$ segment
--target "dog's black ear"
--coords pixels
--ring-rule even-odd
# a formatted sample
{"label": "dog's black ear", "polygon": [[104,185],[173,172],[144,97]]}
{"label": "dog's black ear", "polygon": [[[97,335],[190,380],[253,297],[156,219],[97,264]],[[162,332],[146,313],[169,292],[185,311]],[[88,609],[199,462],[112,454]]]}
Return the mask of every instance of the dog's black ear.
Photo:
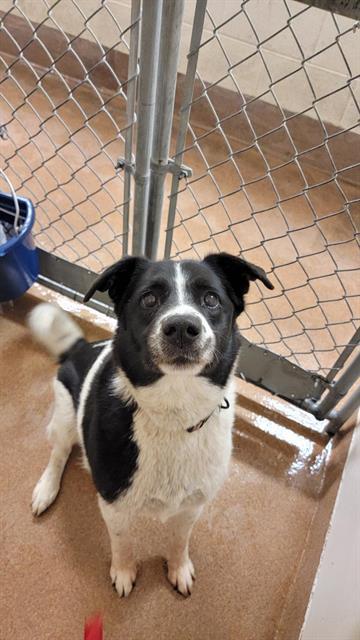
{"label": "dog's black ear", "polygon": [[239,313],[243,310],[243,295],[247,293],[250,285],[250,281],[261,280],[264,285],[269,289],[274,289],[273,285],[267,277],[265,271],[261,268],[238,257],[223,252],[218,254],[212,254],[205,257],[204,262],[211,266],[220,277],[226,287],[230,297],[235,307],[236,312]]}
{"label": "dog's black ear", "polygon": [[85,295],[83,301],[86,302],[91,298],[96,291],[108,292],[111,299],[116,303],[120,301],[135,273],[146,267],[148,263],[147,259],[140,257],[134,257],[130,256],[122,259],[106,269],[94,282]]}

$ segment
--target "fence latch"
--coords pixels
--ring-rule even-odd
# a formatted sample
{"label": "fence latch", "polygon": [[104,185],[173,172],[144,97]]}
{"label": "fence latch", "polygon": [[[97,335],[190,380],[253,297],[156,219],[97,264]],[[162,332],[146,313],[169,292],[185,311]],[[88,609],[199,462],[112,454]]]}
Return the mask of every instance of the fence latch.
{"label": "fence latch", "polygon": [[134,161],[130,162],[121,157],[119,157],[115,165],[115,169],[118,170],[123,171],[121,170],[126,170],[133,175],[134,175],[135,171],[135,163]]}
{"label": "fence latch", "polygon": [[165,170],[170,173],[178,176],[178,179],[187,178],[191,177],[193,173],[191,168],[189,166],[182,164],[180,165],[176,163],[173,159],[169,159],[168,162],[169,163],[165,166]]}
{"label": "fence latch", "polygon": [[[154,171],[158,173],[170,173],[177,176],[179,180],[185,178],[191,177],[193,173],[191,168],[186,165],[180,165],[176,163],[173,159],[168,159],[167,164],[162,164],[154,162],[151,163],[151,166]],[[124,158],[120,157],[117,161],[115,167],[116,170],[125,170],[129,171],[133,176],[135,172],[135,163],[126,161]]]}

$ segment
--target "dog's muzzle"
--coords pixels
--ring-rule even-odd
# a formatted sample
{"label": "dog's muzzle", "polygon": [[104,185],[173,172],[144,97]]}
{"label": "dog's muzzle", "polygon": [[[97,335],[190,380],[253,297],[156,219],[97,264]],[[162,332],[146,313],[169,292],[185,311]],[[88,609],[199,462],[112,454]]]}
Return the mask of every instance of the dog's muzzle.
{"label": "dog's muzzle", "polygon": [[215,337],[208,324],[199,312],[193,312],[190,306],[185,310],[178,310],[169,311],[160,318],[150,336],[149,345],[155,362],[160,365],[168,365],[172,367],[204,366],[212,359],[215,342]]}

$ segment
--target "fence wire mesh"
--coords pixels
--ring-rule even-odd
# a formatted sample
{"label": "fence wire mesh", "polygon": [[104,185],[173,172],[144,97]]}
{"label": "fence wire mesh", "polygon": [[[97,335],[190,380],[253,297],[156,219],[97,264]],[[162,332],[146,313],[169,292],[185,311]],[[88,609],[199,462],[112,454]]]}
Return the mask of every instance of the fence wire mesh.
{"label": "fence wire mesh", "polygon": [[[297,2],[262,3],[260,11],[257,0],[247,0],[222,6],[220,21],[207,9],[199,57],[190,121],[186,138],[180,152],[184,163],[192,167],[194,176],[178,183],[179,187],[169,198],[177,200],[175,222],[166,232],[172,236],[171,257],[198,258],[211,251],[227,250],[264,267],[276,286],[271,294],[255,286],[249,295],[246,313],[240,319],[241,333],[252,342],[266,347],[308,370],[327,374],[359,325],[359,280],[355,275],[360,263],[358,247],[360,155],[358,132],[360,93],[358,45],[359,23],[328,13],[326,37],[318,38],[317,49],[309,54],[306,47],[313,29],[314,9]],[[331,76],[332,84],[322,82],[322,63],[329,55],[339,74]],[[247,41],[252,43],[244,55],[242,46],[232,46],[231,33],[247,31]],[[287,48],[287,57],[273,56],[280,38]],[[339,127],[331,124],[328,118],[335,113],[345,114]],[[211,60],[212,80],[203,75],[204,59]],[[268,19],[269,4],[277,4],[277,22]],[[257,78],[255,95],[246,94],[246,85],[254,85],[253,78]]]}
{"label": "fence wire mesh", "polygon": [[[135,115],[126,114],[128,85],[136,80],[136,74],[127,80],[127,63],[131,30],[138,30],[139,17],[131,23],[130,7],[123,9],[123,25],[119,20],[112,2],[103,1],[87,2],[73,0],[41,1],[30,4],[20,0],[10,3],[0,2],[0,9],[9,4],[1,17],[0,71],[0,107],[1,129],[0,152],[4,160],[2,165],[18,193],[31,199],[36,205],[37,217],[34,237],[39,246],[68,260],[98,272],[119,258],[128,235],[127,218],[128,197],[124,202],[124,177],[115,173],[118,156],[125,156],[125,143],[127,136],[131,146],[131,132]],[[68,23],[69,33],[64,30],[64,21]],[[106,46],[102,43],[106,32]]]}

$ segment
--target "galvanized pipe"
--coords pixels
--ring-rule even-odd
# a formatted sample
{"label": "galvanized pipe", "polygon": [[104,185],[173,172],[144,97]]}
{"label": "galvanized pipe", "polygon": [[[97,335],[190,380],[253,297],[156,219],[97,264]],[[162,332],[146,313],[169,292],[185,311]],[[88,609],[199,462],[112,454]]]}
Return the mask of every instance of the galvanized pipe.
{"label": "galvanized pipe", "polygon": [[200,45],[201,41],[206,10],[207,0],[197,0],[192,32],[185,82],[185,90],[181,109],[180,110],[180,119],[179,128],[176,146],[175,161],[179,168],[178,172],[173,174],[168,215],[164,256],[167,258],[170,256],[173,236],[173,228],[176,211],[178,184],[181,174],[180,166],[183,160],[183,150],[185,146],[186,136],[190,113]]}
{"label": "galvanized pipe", "polygon": [[360,343],[360,328],[357,329],[347,345],[343,350],[334,364],[326,378],[328,382],[332,382],[337,373],[344,365],[347,360],[350,356],[353,351]]}
{"label": "galvanized pipe", "polygon": [[333,410],[325,417],[329,420],[329,424],[326,429],[327,433],[332,435],[336,433],[341,427],[344,423],[356,410],[360,405],[360,385],[350,396],[339,410]]}
{"label": "galvanized pipe", "polygon": [[129,216],[131,192],[131,182],[133,155],[132,153],[133,135],[133,127],[135,123],[135,113],[136,91],[138,64],[139,34],[140,28],[141,0],[132,0],[131,11],[131,21],[130,44],[127,85],[127,101],[126,108],[127,128],[125,134],[125,148],[124,157],[125,161],[124,172],[124,205],[123,228],[123,255],[127,254],[129,250]]}
{"label": "galvanized pipe", "polygon": [[159,239],[164,193],[164,189],[169,157],[176,88],[181,29],[184,4],[184,0],[168,0],[163,3],[159,59],[156,102],[157,106],[154,127],[153,149],[151,165],[151,178],[146,246],[146,256],[156,260]]}
{"label": "galvanized pipe", "polygon": [[132,254],[142,256],[145,252],[145,246],[148,212],[150,180],[150,167],[153,137],[157,75],[158,57],[159,53],[162,0],[144,0],[143,5],[140,45],[140,57],[141,61],[139,79],[138,122],[136,152],[135,186],[133,230],[133,241]]}
{"label": "galvanized pipe", "polygon": [[309,402],[306,408],[319,420],[326,418],[329,413],[346,394],[359,377],[360,373],[360,352],[347,368],[331,387],[325,396],[316,403],[312,403],[312,407]]}

